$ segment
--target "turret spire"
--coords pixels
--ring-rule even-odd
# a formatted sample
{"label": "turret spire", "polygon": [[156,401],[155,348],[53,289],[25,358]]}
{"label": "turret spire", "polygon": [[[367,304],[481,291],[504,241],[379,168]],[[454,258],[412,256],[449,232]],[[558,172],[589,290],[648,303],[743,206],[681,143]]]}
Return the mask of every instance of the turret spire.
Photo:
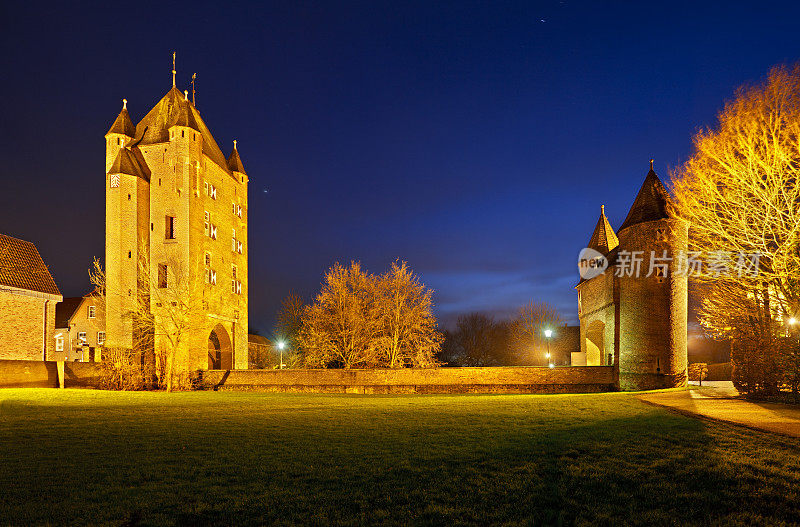
{"label": "turret spire", "polygon": [[235,151],[237,148],[237,140],[234,139],[233,141],[234,149]]}
{"label": "turret spire", "polygon": [[122,99],[123,105],[123,110],[126,110],[127,108],[127,99]]}
{"label": "turret spire", "polygon": [[172,72],[172,86],[175,87],[176,85],[176,69],[175,65],[176,57],[176,53],[177,52],[173,51],[172,58],[172,69],[171,74]]}
{"label": "turret spire", "polygon": [[650,170],[652,171],[654,170],[653,166],[654,168],[654,159],[650,159]]}
{"label": "turret spire", "polygon": [[196,94],[195,89],[196,73],[193,73],[191,80],[192,90],[192,103],[195,107],[196,105]]}
{"label": "turret spire", "polygon": [[601,205],[601,215],[605,215],[604,210],[604,205]]}

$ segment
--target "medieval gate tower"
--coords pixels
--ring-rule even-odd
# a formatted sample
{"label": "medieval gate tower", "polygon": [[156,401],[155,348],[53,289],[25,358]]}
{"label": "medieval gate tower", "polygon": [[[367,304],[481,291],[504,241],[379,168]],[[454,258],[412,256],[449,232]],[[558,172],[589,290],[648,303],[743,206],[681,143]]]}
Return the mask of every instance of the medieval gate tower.
{"label": "medieval gate tower", "polygon": [[624,391],[684,386],[687,381],[687,315],[688,289],[686,273],[675,273],[680,258],[687,257],[688,223],[675,215],[668,192],[653,170],[651,160],[651,167],[633,204],[618,232],[614,233],[603,210],[587,247],[604,255],[609,265],[604,273],[580,282],[577,286],[581,341],[581,351],[576,358],[578,363],[588,365],[613,365],[617,384]]}
{"label": "medieval gate tower", "polygon": [[[136,314],[143,311],[137,304],[143,297],[148,301],[155,325],[153,347],[155,352],[167,345],[167,337],[183,330],[177,357],[190,369],[218,369],[247,368],[248,324],[248,179],[234,140],[233,149],[226,159],[187,93],[176,89],[174,66],[172,87],[160,101],[134,126],[127,109],[127,101],[106,135],[106,346],[133,349],[137,335]],[[176,311],[186,319],[174,322]]]}

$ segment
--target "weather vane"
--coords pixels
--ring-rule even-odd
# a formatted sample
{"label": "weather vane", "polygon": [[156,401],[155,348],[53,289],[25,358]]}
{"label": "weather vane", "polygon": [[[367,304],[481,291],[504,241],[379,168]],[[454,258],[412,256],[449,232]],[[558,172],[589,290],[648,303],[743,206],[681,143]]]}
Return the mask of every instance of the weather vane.
{"label": "weather vane", "polygon": [[195,107],[196,105],[196,101],[195,97],[196,97],[195,87],[196,73],[193,73],[191,80],[192,90],[192,103]]}
{"label": "weather vane", "polygon": [[176,53],[177,52],[173,51],[172,58],[172,86],[175,87],[176,85],[175,77],[176,75],[175,61],[176,59]]}

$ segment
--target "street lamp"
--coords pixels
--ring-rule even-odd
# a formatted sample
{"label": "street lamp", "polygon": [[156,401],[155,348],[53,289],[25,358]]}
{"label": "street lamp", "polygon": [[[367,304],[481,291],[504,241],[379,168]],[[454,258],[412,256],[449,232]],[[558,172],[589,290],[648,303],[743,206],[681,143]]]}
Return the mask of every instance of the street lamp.
{"label": "street lamp", "polygon": [[545,329],[544,334],[546,338],[547,344],[547,349],[546,358],[548,359],[549,367],[553,367],[554,366],[550,359],[551,358],[550,345],[550,340],[552,336],[553,333],[551,329]]}
{"label": "street lamp", "polygon": [[285,342],[280,340],[277,344],[277,346],[280,351],[280,369],[284,369],[283,359],[282,357],[283,351],[285,347]]}

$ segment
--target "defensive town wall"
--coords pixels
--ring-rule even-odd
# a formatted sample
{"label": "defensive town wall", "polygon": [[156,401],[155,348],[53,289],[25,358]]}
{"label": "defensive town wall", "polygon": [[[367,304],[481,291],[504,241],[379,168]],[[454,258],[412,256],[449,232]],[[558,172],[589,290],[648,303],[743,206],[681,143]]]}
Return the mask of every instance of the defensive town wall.
{"label": "defensive town wall", "polygon": [[[504,394],[537,393],[595,393],[615,390],[613,368],[609,366],[591,367],[495,367],[416,369],[329,370],[213,370],[199,372],[202,389],[310,393],[415,394],[485,393]],[[100,365],[95,363],[40,361],[0,360],[0,388],[21,387],[59,387],[59,364],[63,364],[63,378],[65,388],[93,388],[99,385]]]}
{"label": "defensive town wall", "polygon": [[349,393],[378,394],[429,394],[474,393],[516,394],[521,393],[591,393],[611,391],[615,390],[612,366],[594,367],[483,367],[419,369],[380,369],[358,370],[331,369],[321,370],[237,370],[227,371],[215,370],[202,372],[202,384],[206,389],[227,390],[252,390],[278,392]]}
{"label": "defensive town wall", "polygon": [[94,388],[99,385],[100,373],[100,364],[91,362],[68,362],[25,360],[0,360],[0,388],[24,387],[37,388],[59,388],[59,364],[63,364],[63,372],[64,384],[66,388]]}

